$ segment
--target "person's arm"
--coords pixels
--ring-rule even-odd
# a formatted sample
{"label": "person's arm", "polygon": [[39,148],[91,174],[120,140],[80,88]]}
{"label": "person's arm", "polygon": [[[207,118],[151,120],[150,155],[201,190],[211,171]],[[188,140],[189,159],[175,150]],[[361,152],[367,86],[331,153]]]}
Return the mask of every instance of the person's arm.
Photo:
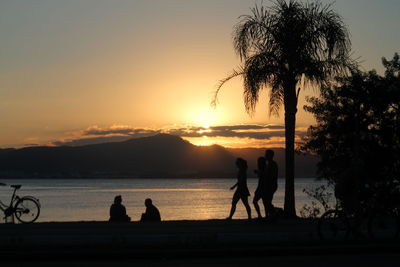
{"label": "person's arm", "polygon": [[160,222],[161,222],[161,215],[159,211],[157,209],[157,221]]}
{"label": "person's arm", "polygon": [[229,189],[232,190],[237,187],[238,183],[235,184]]}
{"label": "person's arm", "polygon": [[158,219],[157,217],[158,221],[161,221],[161,216],[159,211],[157,209],[157,215]]}
{"label": "person's arm", "polygon": [[111,205],[109,213],[110,215],[110,217],[114,217],[115,215],[115,213],[113,205]]}
{"label": "person's arm", "polygon": [[275,161],[274,175],[275,180],[277,181],[278,177],[278,166],[276,162]]}

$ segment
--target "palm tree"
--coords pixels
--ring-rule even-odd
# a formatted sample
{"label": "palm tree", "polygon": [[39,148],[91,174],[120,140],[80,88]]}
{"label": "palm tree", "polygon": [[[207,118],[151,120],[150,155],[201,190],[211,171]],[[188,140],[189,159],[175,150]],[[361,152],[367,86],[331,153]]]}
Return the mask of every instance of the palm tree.
{"label": "palm tree", "polygon": [[244,81],[244,104],[249,115],[253,115],[261,89],[269,89],[269,113],[278,116],[282,103],[284,107],[285,127],[285,170],[286,174],[284,210],[287,216],[296,216],[294,190],[294,148],[297,105],[300,89],[308,85],[318,87],[330,81],[332,77],[348,72],[347,71],[351,43],[347,29],[339,15],[332,9],[331,5],[323,5],[319,2],[309,3],[301,3],[294,0],[274,0],[272,7],[256,6],[251,9],[252,14],[241,16],[241,20],[234,28],[233,39],[235,51],[239,55],[242,65],[226,78],[220,81],[212,104],[216,105],[218,92],[225,83],[236,76],[242,76]]}

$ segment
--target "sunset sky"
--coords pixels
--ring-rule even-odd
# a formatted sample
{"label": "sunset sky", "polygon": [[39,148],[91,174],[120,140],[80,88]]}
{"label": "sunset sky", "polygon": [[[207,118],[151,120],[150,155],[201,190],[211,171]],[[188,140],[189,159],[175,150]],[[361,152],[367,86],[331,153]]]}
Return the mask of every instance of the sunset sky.
{"label": "sunset sky", "polygon": [[[261,1],[227,0],[57,0],[0,0],[0,148],[19,147],[30,145],[76,145],[94,142],[112,141],[164,132],[180,135],[192,142],[201,145],[216,143],[227,146],[243,147],[258,146],[282,146],[284,134],[282,114],[279,118],[269,117],[265,91],[253,118],[246,114],[242,98],[241,78],[226,84],[221,91],[217,108],[213,109],[210,104],[217,82],[241,63],[235,54],[232,45],[232,30],[240,15],[249,14],[249,9]],[[365,71],[374,68],[382,73],[381,56],[391,58],[395,52],[400,52],[400,36],[397,31],[400,24],[400,0],[337,0],[333,7],[342,16],[350,31],[353,45],[353,57],[360,60]],[[316,93],[311,90],[302,91],[297,118],[298,133],[300,137],[313,121],[312,116],[303,112],[304,96]],[[264,1],[264,5],[270,5],[270,1]]]}

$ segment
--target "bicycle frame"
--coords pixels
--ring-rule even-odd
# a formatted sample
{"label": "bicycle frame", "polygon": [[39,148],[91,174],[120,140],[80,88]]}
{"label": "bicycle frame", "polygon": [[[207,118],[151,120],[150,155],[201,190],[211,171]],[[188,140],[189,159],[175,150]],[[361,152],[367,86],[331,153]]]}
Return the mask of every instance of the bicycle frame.
{"label": "bicycle frame", "polygon": [[20,198],[17,194],[16,196],[16,191],[20,188],[14,187],[13,193],[10,200],[10,204],[8,206],[0,200],[0,208],[3,212],[7,209],[11,207],[12,207],[14,202],[19,200]]}
{"label": "bicycle frame", "polygon": [[8,208],[9,207],[0,200],[0,210],[4,211],[7,207]]}

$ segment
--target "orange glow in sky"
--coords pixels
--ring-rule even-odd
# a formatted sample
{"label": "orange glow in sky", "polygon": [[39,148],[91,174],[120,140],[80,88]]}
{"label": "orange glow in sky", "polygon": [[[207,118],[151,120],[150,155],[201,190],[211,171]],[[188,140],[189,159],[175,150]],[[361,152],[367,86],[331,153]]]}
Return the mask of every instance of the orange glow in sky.
{"label": "orange glow in sky", "polygon": [[[100,132],[93,135],[85,133],[89,127],[96,126],[111,132],[103,135],[114,139],[146,135],[149,131],[130,132],[130,128],[150,129],[156,132],[179,125],[204,128],[196,131],[205,137],[183,137],[197,145],[219,144],[229,146],[282,146],[282,136],[272,136],[265,140],[252,138],[235,129],[234,136],[212,136],[211,127],[224,126],[266,124],[283,125],[283,115],[277,118],[268,116],[268,92],[260,94],[260,101],[253,118],[246,114],[243,103],[242,82],[240,77],[227,83],[221,90],[217,107],[213,109],[210,105],[217,83],[241,63],[232,47],[232,31],[240,15],[248,14],[254,2],[238,0],[200,1],[165,0],[109,1],[96,0],[76,1],[50,1],[46,0],[26,1],[2,0],[0,6],[0,31],[2,35],[0,46],[0,148],[68,142],[81,138],[100,138]],[[398,33],[400,1],[338,0],[334,6],[349,27],[356,57],[361,57],[365,69],[375,68],[381,71],[381,56],[391,58],[400,42]],[[312,116],[304,112],[305,96],[317,94],[309,89],[301,92],[298,109],[297,126],[305,128],[314,122]],[[125,125],[127,129],[109,129],[119,125]]]}

